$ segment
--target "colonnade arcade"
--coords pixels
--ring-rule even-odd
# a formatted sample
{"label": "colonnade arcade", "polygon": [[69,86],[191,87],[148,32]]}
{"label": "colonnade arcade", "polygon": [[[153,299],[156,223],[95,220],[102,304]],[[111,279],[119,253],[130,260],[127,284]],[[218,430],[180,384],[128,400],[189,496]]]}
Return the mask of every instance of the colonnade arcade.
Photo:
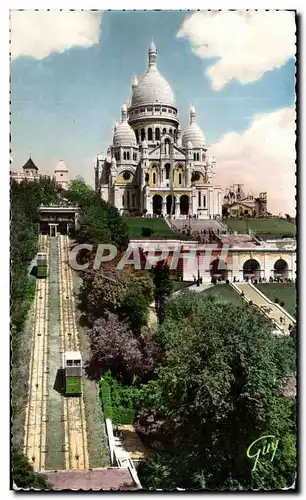
{"label": "colonnade arcade", "polygon": [[164,196],[157,194],[155,194],[152,199],[153,214],[156,215],[188,215],[189,213],[190,201],[189,196],[185,194],[181,195],[172,195]]}
{"label": "colonnade arcade", "polygon": [[[243,275],[244,279],[251,278],[260,279],[258,278],[263,277],[264,271],[261,267],[259,262],[255,259],[249,259],[243,263]],[[279,259],[275,261],[273,268],[271,276],[275,278],[280,278],[284,279],[288,278],[289,272],[289,267],[287,262],[283,259]]]}

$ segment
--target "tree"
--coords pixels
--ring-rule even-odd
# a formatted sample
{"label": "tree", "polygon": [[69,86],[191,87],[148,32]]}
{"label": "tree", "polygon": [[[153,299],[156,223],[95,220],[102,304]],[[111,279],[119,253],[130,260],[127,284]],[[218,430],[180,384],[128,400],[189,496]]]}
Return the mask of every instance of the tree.
{"label": "tree", "polygon": [[153,280],[155,287],[155,298],[156,310],[158,318],[160,324],[162,324],[164,317],[164,309],[167,298],[170,296],[172,289],[172,283],[169,277],[170,273],[169,266],[163,261],[159,261],[154,267],[152,271],[153,276]]}
{"label": "tree", "polygon": [[[285,374],[294,371],[294,356],[293,341],[288,337],[276,338],[272,333],[272,323],[260,313],[247,306],[235,306],[229,303],[222,302],[215,298],[186,292],[181,296],[168,302],[165,319],[158,335],[163,349],[163,362],[157,371],[157,380],[153,387],[155,395],[153,408],[147,408],[142,411],[162,411],[167,432],[167,438],[159,443],[170,471],[166,484],[186,488],[200,487],[199,476],[208,488],[241,488],[246,489],[259,487],[272,488],[292,485],[295,474],[295,410],[294,401],[280,395],[280,383]],[[279,437],[281,444],[273,462],[269,466],[269,473],[252,472],[253,463],[245,454],[251,443],[260,437],[269,434]],[[268,463],[270,457],[265,457],[264,464]]]}
{"label": "tree", "polygon": [[89,270],[83,273],[83,283],[81,287],[79,296],[80,302],[80,309],[85,312],[89,319],[91,321],[104,315],[106,311],[116,312],[122,319],[127,320],[135,331],[139,331],[147,322],[149,306],[153,299],[153,291],[154,287],[152,279],[149,272],[137,271],[133,271],[130,267],[126,266],[121,270],[116,268],[115,263],[109,263],[97,270]]}
{"label": "tree", "polygon": [[27,489],[47,489],[47,485],[45,477],[41,474],[35,472],[29,462],[27,458],[23,455],[19,453],[13,452],[12,469],[13,467],[12,474],[14,483],[18,488]]}
{"label": "tree", "polygon": [[66,195],[69,201],[79,206],[79,219],[80,229],[75,233],[76,240],[80,243],[90,243],[94,245],[105,243],[113,243],[120,249],[126,248],[129,240],[127,227],[123,219],[116,208],[102,200],[99,194],[96,192],[82,180],[73,180],[70,184]]}
{"label": "tree", "polygon": [[95,193],[93,189],[85,183],[84,179],[80,178],[82,179],[77,179],[73,180],[69,183],[68,190],[66,195],[69,200],[77,204],[84,202],[86,199],[90,199],[91,195],[93,197]]}
{"label": "tree", "polygon": [[110,371],[113,376],[123,383],[130,383],[135,381],[136,379],[141,380],[146,379],[153,371],[158,355],[158,347],[154,340],[134,335],[128,324],[119,320],[118,316],[110,312],[106,312],[103,318],[96,319],[90,334],[92,353],[92,358],[87,368],[87,372],[90,377],[99,380],[104,373]]}

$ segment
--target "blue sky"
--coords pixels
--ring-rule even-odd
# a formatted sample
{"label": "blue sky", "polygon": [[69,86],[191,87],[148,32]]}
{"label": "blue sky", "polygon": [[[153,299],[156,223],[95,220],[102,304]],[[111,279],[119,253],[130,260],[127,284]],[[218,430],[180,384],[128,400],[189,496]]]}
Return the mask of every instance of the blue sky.
{"label": "blue sky", "polygon": [[[192,14],[184,11],[142,12],[118,12],[104,12],[99,24],[98,43],[88,47],[75,46],[62,52],[52,52],[46,57],[40,59],[22,54],[12,60],[11,67],[11,126],[12,140],[11,145],[14,168],[20,168],[30,155],[41,169],[51,171],[60,159],[65,161],[72,176],[81,175],[89,182],[93,182],[93,163],[96,153],[105,151],[110,140],[115,119],[120,119],[120,106],[130,95],[132,74],[142,75],[147,67],[147,52],[152,36],[158,50],[158,68],[174,90],[182,127],[187,124],[189,105],[195,104],[197,112],[197,120],[204,132],[209,145],[221,143],[226,134],[236,132],[242,134],[250,128],[255,116],[274,112],[294,106],[294,82],[295,63],[293,57],[284,57],[284,63],[274,65],[254,81],[244,83],[235,78],[218,90],[214,89],[211,78],[206,74],[207,69],[219,61],[219,57],[200,57],[191,49],[198,43],[193,35],[176,37],[184,22]],[[20,35],[17,29],[12,29],[12,41]],[[252,67],[252,53],[246,65]]]}

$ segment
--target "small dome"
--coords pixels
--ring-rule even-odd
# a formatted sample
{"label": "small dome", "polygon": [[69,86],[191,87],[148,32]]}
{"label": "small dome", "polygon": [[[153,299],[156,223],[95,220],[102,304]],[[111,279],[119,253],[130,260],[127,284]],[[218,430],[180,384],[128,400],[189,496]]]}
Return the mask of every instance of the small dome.
{"label": "small dome", "polygon": [[113,138],[113,145],[116,146],[136,146],[136,138],[135,134],[133,130],[127,122],[121,122],[123,123],[119,124],[115,131]]}
{"label": "small dome", "polygon": [[140,80],[137,85],[133,90],[131,106],[138,106],[148,104],[154,104],[175,105],[175,100],[173,92],[170,86],[163,76],[158,72],[156,64],[156,50],[153,40],[149,50],[149,67],[146,73]]}
{"label": "small dome", "polygon": [[193,145],[194,148],[204,148],[206,143],[206,140],[203,132],[199,126],[195,123],[193,123],[186,128],[184,132],[182,142],[184,147],[186,147],[189,141],[191,141]]}
{"label": "small dome", "polygon": [[182,142],[184,147],[188,147],[188,142],[191,141],[194,148],[205,148],[206,140],[203,132],[197,124],[195,120],[196,116],[196,111],[194,106],[191,106],[190,111],[190,122],[189,126],[185,130],[183,136]]}
{"label": "small dome", "polygon": [[113,146],[136,146],[136,137],[134,131],[128,123],[127,118],[127,107],[124,102],[121,109],[122,119],[121,123],[117,125],[114,132],[113,141]]}

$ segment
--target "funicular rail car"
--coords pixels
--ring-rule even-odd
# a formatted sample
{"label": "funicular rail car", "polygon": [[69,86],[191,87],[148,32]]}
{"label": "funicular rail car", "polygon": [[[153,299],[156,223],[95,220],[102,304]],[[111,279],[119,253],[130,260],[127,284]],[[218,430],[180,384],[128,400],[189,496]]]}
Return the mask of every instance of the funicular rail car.
{"label": "funicular rail car", "polygon": [[64,382],[64,390],[66,395],[82,395],[82,360],[81,355],[79,351],[66,351],[63,355]]}
{"label": "funicular rail car", "polygon": [[46,278],[48,269],[47,268],[47,254],[44,252],[39,252],[38,251],[36,260],[37,272],[37,278]]}

